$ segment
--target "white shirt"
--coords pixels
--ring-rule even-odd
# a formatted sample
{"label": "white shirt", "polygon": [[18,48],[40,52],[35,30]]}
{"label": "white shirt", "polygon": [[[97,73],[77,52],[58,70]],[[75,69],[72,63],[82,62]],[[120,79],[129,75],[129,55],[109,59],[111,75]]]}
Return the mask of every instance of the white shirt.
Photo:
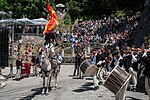
{"label": "white shirt", "polygon": [[62,64],[61,63],[63,59],[60,55],[57,55],[56,58],[58,64]]}
{"label": "white shirt", "polygon": [[115,67],[117,65],[119,65],[121,59],[123,59],[121,55],[118,60],[115,56],[114,58],[115,62],[114,63]]}

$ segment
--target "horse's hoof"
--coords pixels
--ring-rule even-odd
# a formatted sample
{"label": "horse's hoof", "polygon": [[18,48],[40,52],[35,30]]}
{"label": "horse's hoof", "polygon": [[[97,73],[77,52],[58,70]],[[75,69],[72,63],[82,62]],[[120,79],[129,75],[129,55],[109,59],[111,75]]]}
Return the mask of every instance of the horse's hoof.
{"label": "horse's hoof", "polygon": [[42,89],[41,95],[44,95],[45,93]]}
{"label": "horse's hoof", "polygon": [[41,95],[44,95],[44,93],[41,93]]}
{"label": "horse's hoof", "polygon": [[49,95],[49,92],[46,92],[45,95]]}

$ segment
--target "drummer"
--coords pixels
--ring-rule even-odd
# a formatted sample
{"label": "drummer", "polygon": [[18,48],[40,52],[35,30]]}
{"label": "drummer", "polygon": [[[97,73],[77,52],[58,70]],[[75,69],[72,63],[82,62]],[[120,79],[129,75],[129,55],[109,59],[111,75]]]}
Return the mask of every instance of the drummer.
{"label": "drummer", "polygon": [[105,50],[103,50],[99,48],[98,48],[97,52],[98,52],[96,56],[96,65],[99,69],[98,72],[99,76],[98,74],[99,78],[101,84],[102,83],[104,82],[104,78],[103,78],[105,71],[103,70],[107,68],[105,68],[106,62],[105,61],[106,53],[103,51]]}
{"label": "drummer", "polygon": [[110,72],[115,66],[119,65],[121,68],[123,64],[123,58],[120,53],[120,51],[119,53],[116,49],[115,51],[113,51],[112,55],[113,53],[113,59],[110,66]]}
{"label": "drummer", "polygon": [[[113,60],[111,66],[112,70],[113,68],[114,70],[115,66],[123,67],[123,58],[118,50],[115,50],[113,53]],[[116,100],[124,100],[125,96],[125,91],[127,87],[128,84],[125,84],[121,90],[117,95],[115,95]]]}
{"label": "drummer", "polygon": [[[93,90],[96,91],[98,88],[99,90],[99,84],[98,86],[99,80],[97,78],[97,74],[98,70],[94,72],[96,73],[93,74],[93,80],[94,86]],[[91,59],[94,64],[96,64],[96,57],[98,53],[97,49],[93,49],[92,52]]]}

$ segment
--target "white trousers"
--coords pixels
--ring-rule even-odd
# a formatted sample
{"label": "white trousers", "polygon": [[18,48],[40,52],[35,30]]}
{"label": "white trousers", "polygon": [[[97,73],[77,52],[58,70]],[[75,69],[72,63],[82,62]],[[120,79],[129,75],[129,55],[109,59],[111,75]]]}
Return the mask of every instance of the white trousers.
{"label": "white trousers", "polygon": [[132,75],[131,80],[133,84],[133,87],[136,88],[137,84],[137,72],[132,69],[134,68],[130,67],[129,69],[129,73]]}
{"label": "white trousers", "polygon": [[93,75],[93,79],[94,87],[97,87],[99,82],[99,80],[97,78],[97,71],[95,71],[95,73]]}
{"label": "white trousers", "polygon": [[150,99],[150,78],[149,77],[145,77],[145,88],[149,96]]}
{"label": "white trousers", "polygon": [[21,68],[19,69],[17,69],[16,76],[16,78],[20,78],[21,74]]}
{"label": "white trousers", "polygon": [[100,68],[97,73],[97,77],[99,78],[99,82],[100,80],[103,84],[104,82],[104,78],[103,77],[105,72],[106,72],[104,67],[102,68]]}

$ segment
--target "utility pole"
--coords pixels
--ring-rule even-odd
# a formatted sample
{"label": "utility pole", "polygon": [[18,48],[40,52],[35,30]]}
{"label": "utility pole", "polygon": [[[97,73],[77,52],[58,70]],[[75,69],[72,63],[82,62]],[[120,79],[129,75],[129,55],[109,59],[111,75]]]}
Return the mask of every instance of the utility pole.
{"label": "utility pole", "polygon": [[[12,77],[10,78],[14,77],[13,71],[14,59],[14,23],[15,19],[12,19],[11,24],[12,22],[11,35],[11,39],[12,37],[11,41],[12,39],[11,46],[11,59],[10,68],[10,72],[8,76],[8,77]],[[9,12],[10,18],[12,18],[13,13],[11,12]]]}
{"label": "utility pole", "polygon": [[13,73],[13,69],[14,59],[14,20],[12,20],[12,28],[11,35],[12,39],[11,46],[12,47],[11,50],[11,54],[12,58],[11,59],[10,70],[9,77],[14,77]]}

